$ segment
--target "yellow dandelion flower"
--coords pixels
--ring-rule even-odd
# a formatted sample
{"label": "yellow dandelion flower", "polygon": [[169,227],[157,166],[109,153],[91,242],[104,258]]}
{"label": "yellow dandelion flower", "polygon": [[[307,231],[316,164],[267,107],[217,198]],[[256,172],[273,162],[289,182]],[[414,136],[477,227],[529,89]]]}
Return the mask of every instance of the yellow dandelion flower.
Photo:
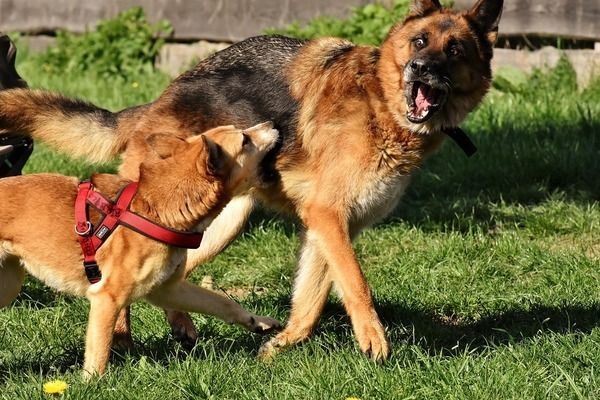
{"label": "yellow dandelion flower", "polygon": [[44,392],[48,394],[63,394],[65,391],[69,386],[65,381],[59,380],[53,380],[55,381],[50,381],[44,384],[43,387]]}
{"label": "yellow dandelion flower", "polygon": [[344,400],[361,400],[360,398],[354,397],[348,397]]}
{"label": "yellow dandelion flower", "polygon": [[135,81],[130,85],[134,88],[138,88],[139,87],[139,83],[136,81]]}

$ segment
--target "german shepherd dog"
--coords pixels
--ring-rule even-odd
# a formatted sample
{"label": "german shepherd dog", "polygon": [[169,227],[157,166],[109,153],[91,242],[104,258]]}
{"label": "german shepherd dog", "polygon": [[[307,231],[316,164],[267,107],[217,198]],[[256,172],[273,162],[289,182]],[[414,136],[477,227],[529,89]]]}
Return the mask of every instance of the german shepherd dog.
{"label": "german shepherd dog", "polygon": [[[16,88],[0,93],[0,130],[22,132],[75,156],[83,156],[93,161],[105,161],[122,154],[121,175],[136,180],[139,163],[145,158],[144,138],[155,133],[192,136],[218,125],[250,126],[264,120],[273,120],[281,135],[279,143],[261,164],[262,184],[253,193],[233,199],[207,229],[206,239],[199,249],[190,251],[186,271],[215,256],[235,238],[257,201],[297,217],[303,228],[290,317],[284,330],[263,345],[259,354],[268,358],[286,346],[305,340],[317,323],[334,282],[350,319],[360,349],[375,360],[387,358],[391,349],[374,306],[370,290],[354,252],[351,241],[363,229],[384,218],[393,210],[408,185],[411,175],[442,142],[447,129],[456,128],[481,101],[491,84],[491,60],[503,4],[502,0],[479,0],[469,11],[444,10],[438,0],[413,0],[408,17],[392,28],[380,48],[355,45],[343,39],[327,38],[305,41],[282,37],[254,37],[236,44],[199,63],[195,68],[177,78],[155,102],[114,113],[55,94]],[[195,339],[197,333],[187,315],[171,312],[167,315],[175,333],[184,338]],[[126,338],[127,328],[120,332]]]}
{"label": "german shepherd dog", "polygon": [[[55,289],[90,299],[90,311],[86,342],[84,373],[86,377],[104,372],[108,359],[115,324],[121,309],[137,299],[144,298],[156,305],[182,310],[208,313],[260,334],[280,327],[278,321],[249,313],[240,306],[232,307],[230,299],[184,281],[186,250],[156,241],[124,226],[117,226],[96,255],[103,277],[91,286],[82,267],[82,251],[74,231],[75,219],[73,207],[78,190],[78,179],[55,174],[34,174],[0,179],[0,201],[3,205],[0,217],[0,307],[8,305],[19,293],[26,270]],[[202,135],[182,139],[172,135],[153,135],[147,138],[153,153],[140,165],[140,179],[129,209],[141,216],[168,227],[188,232],[203,229],[232,197],[247,190],[255,183],[260,160],[276,142],[277,133],[269,123],[244,131],[228,126],[215,128]],[[95,189],[112,198],[129,182],[116,175],[96,174],[91,179]],[[92,215],[96,223],[100,218],[95,210]]]}

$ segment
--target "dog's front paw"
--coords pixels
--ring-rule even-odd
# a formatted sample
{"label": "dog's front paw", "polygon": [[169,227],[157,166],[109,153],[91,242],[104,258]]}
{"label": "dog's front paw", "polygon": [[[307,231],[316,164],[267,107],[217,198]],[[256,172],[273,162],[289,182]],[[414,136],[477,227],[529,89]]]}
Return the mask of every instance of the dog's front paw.
{"label": "dog's front paw", "polygon": [[272,338],[263,344],[260,348],[258,352],[258,357],[262,362],[270,363],[278,353],[280,353],[285,346],[286,348],[286,343],[281,341],[278,336]]}
{"label": "dog's front paw", "polygon": [[388,341],[383,327],[379,320],[367,322],[355,327],[354,331],[361,351],[370,358],[375,361],[385,361],[389,356],[391,351],[389,342]]}
{"label": "dog's front paw", "polygon": [[268,334],[275,331],[279,331],[282,327],[280,322],[270,317],[264,316],[252,315],[250,319],[249,323],[247,327],[252,332],[260,334]]}

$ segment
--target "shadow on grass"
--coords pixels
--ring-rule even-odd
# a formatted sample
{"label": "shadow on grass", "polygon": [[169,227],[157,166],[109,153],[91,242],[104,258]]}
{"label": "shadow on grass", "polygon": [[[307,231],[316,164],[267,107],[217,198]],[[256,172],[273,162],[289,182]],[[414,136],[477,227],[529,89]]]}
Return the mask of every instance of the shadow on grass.
{"label": "shadow on grass", "polygon": [[[23,374],[28,373],[45,375],[57,373],[66,373],[75,369],[80,369],[83,364],[83,353],[80,346],[74,342],[66,346],[62,345],[60,349],[52,348],[41,349],[35,353],[31,352],[22,353],[16,356],[9,361],[0,359],[0,383],[4,383],[12,374]],[[85,338],[81,338],[82,343]],[[50,352],[55,354],[50,356]]]}
{"label": "shadow on grass", "polygon": [[401,204],[387,223],[392,223],[400,219],[426,230],[439,230],[441,226],[446,230],[466,231],[478,226],[486,230],[497,225],[489,206],[502,202],[511,205],[532,205],[540,203],[557,194],[564,200],[581,204],[589,204],[600,200],[600,180],[597,175],[600,170],[600,122],[581,121],[570,123],[551,123],[527,128],[508,124],[491,132],[472,135],[477,144],[480,152],[468,160],[455,145],[448,140],[443,149],[429,160],[423,170],[417,173]]}
{"label": "shadow on grass", "polygon": [[53,307],[60,303],[66,303],[68,304],[77,301],[76,297],[71,296],[54,291],[36,279],[30,276],[26,276],[22,290],[14,301],[14,304],[35,309],[39,309],[49,307]]}
{"label": "shadow on grass", "polygon": [[[220,322],[203,324],[198,330],[199,336],[196,345],[192,348],[186,348],[176,341],[170,334],[149,337],[141,341],[136,339],[133,349],[121,351],[112,350],[109,364],[114,367],[122,367],[130,363],[136,365],[141,359],[146,358],[159,365],[166,368],[172,363],[182,361],[190,357],[197,360],[210,359],[226,359],[231,355],[242,354],[246,357],[255,357],[264,337],[241,329],[237,330],[233,334],[220,330],[224,324]],[[85,339],[84,335],[78,335],[70,338],[59,347],[53,346],[12,354],[9,360],[4,360],[0,352],[0,384],[6,381],[10,375],[28,373],[39,374],[45,376],[53,374],[62,374],[74,371],[79,372],[83,366]]]}
{"label": "shadow on grass", "polygon": [[[241,353],[250,357],[255,357],[262,341],[261,337],[248,333],[234,339],[218,333],[211,334],[205,333],[200,336],[196,345],[193,349],[185,349],[169,335],[151,338],[142,342],[136,341],[134,348],[129,351],[113,351],[109,362],[112,367],[121,367],[131,362],[134,365],[144,358],[149,359],[163,367],[168,367],[171,363],[183,361],[189,357],[200,360],[209,358],[225,359],[233,354]],[[47,376],[53,374],[63,374],[74,371],[82,371],[84,353],[83,348],[85,339],[82,335],[79,343],[60,348],[46,349],[38,356],[31,353],[25,353],[8,361],[0,359],[0,383],[6,382],[10,375],[16,374],[31,373]],[[48,354],[50,351],[53,355]]]}
{"label": "shadow on grass", "polygon": [[450,318],[441,318],[435,314],[414,310],[402,310],[396,305],[384,305],[380,307],[383,323],[395,332],[401,332],[401,328],[411,330],[411,337],[394,335],[392,339],[395,343],[413,342],[431,353],[451,356],[464,353],[465,350],[478,351],[490,347],[500,346],[521,342],[550,333],[562,334],[579,333],[587,334],[600,325],[600,304],[594,304],[589,306],[573,305],[549,306],[535,305],[528,309],[515,309],[485,317],[477,321],[464,323]]}
{"label": "shadow on grass", "polygon": [[[600,325],[600,304],[595,303],[588,306],[576,305],[545,306],[543,305],[533,306],[529,309],[517,308],[485,317],[475,322],[463,322],[451,317],[444,317],[432,312],[407,308],[391,303],[379,303],[376,307],[383,324],[386,328],[393,347],[397,349],[402,346],[408,344],[419,346],[429,354],[433,355],[454,356],[463,354],[467,351],[475,353],[494,348],[522,342],[549,334],[565,334],[578,333],[587,334]],[[333,333],[339,336],[350,335],[349,319],[341,305],[329,303],[322,318],[322,326],[316,330],[316,335]]]}
{"label": "shadow on grass", "polygon": [[[376,307],[395,350],[399,350],[407,344],[419,346],[428,354],[449,357],[463,355],[467,351],[472,354],[513,344],[550,334],[565,334],[578,333],[587,334],[600,325],[600,304],[596,303],[588,306],[573,305],[549,306],[535,306],[527,310],[518,308],[486,317],[478,321],[465,323],[451,318],[445,318],[431,312],[406,308],[392,303],[381,303]],[[164,367],[190,357],[200,360],[210,358],[225,359],[234,354],[241,354],[245,357],[255,357],[264,337],[244,332],[233,335],[224,334],[216,325],[209,324],[202,327],[197,345],[192,350],[186,350],[169,335],[149,338],[142,342],[137,341],[134,348],[128,352],[113,352],[110,362],[113,366],[127,365],[129,358],[134,364],[144,356]],[[22,354],[8,362],[0,361],[0,382],[5,382],[11,374],[30,371],[44,375],[81,370],[83,355],[83,336],[79,344],[75,339],[67,346],[60,349],[43,349],[38,356],[28,353]],[[339,303],[328,303],[318,328],[311,340],[318,340],[321,335],[334,336],[340,346],[353,346],[351,327],[343,308]],[[289,302],[283,296],[270,299],[276,302],[275,308],[283,312]],[[49,356],[49,352],[56,352],[58,356]]]}

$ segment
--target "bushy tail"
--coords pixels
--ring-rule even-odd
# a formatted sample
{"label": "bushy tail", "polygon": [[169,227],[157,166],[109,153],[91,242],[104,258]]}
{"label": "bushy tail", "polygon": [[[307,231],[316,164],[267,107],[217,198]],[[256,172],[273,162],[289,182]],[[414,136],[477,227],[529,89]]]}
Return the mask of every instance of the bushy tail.
{"label": "bushy tail", "polygon": [[36,90],[23,89],[19,88],[0,91],[0,134],[7,133],[24,134],[49,145],[73,157],[84,157],[91,162],[105,162],[109,161],[122,151],[128,138],[119,134],[118,126],[136,114],[136,108],[119,113],[114,113],[97,107],[90,103],[65,97],[59,94]]}

